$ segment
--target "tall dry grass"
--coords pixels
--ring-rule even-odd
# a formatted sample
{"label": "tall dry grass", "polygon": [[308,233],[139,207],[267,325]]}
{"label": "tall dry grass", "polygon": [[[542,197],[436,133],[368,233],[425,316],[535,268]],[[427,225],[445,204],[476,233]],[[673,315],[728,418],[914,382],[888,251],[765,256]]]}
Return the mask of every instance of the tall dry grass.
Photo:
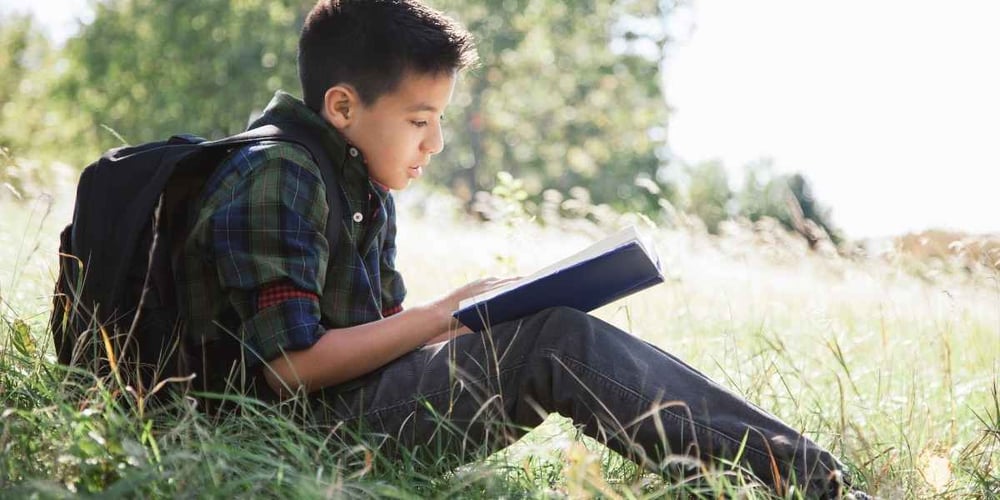
{"label": "tall dry grass", "polygon": [[[996,273],[918,273],[894,259],[852,260],[807,252],[802,244],[738,229],[719,239],[696,231],[646,228],[656,242],[669,278],[666,283],[596,311],[596,315],[670,351],[799,428],[846,460],[856,471],[865,489],[885,497],[986,498],[1000,494],[1000,396],[996,385],[1000,367],[1000,287]],[[0,450],[0,488],[12,493],[59,497],[74,491],[99,492],[105,496],[482,497],[624,497],[765,495],[759,491],[711,481],[695,490],[654,479],[577,433],[569,421],[554,417],[511,449],[473,464],[461,465],[444,457],[432,463],[415,455],[390,464],[373,445],[336,446],[265,405],[245,400],[243,416],[216,423],[181,403],[172,414],[141,417],[105,383],[80,388],[85,398],[69,397],[59,382],[65,374],[53,365],[45,327],[58,230],[68,217],[68,196],[51,202],[0,204]],[[603,229],[575,222],[547,228],[514,219],[484,225],[463,219],[446,198],[408,193],[400,199],[399,266],[407,278],[411,303],[427,300],[477,277],[526,274],[586,245],[601,234]],[[644,223],[642,218],[623,216],[617,224]]]}

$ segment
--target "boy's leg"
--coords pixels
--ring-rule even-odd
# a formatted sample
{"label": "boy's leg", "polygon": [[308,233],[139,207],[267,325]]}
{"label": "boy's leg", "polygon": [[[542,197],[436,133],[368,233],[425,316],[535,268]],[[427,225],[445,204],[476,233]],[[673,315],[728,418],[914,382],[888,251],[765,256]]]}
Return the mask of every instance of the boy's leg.
{"label": "boy's leg", "polygon": [[760,479],[778,488],[792,480],[807,488],[823,487],[840,465],[829,453],[780,421],[717,384],[673,356],[606,323],[572,309],[558,308],[547,310],[523,320],[496,326],[486,333],[466,335],[448,343],[418,350],[359,380],[321,392],[314,402],[327,420],[361,423],[368,429],[391,436],[390,446],[444,448],[471,459],[511,443],[524,431],[540,423],[548,412],[558,412],[583,426],[584,432],[648,467],[662,469],[672,459],[684,456],[733,459],[742,447],[742,460]]}

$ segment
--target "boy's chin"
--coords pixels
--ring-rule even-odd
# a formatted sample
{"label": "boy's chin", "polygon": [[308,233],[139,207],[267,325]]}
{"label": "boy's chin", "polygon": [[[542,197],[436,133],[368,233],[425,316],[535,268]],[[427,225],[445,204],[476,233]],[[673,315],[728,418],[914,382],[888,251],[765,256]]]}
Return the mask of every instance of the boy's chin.
{"label": "boy's chin", "polygon": [[405,189],[412,183],[412,179],[384,180],[384,181],[373,177],[371,180],[379,186],[386,190],[396,191],[400,191]]}

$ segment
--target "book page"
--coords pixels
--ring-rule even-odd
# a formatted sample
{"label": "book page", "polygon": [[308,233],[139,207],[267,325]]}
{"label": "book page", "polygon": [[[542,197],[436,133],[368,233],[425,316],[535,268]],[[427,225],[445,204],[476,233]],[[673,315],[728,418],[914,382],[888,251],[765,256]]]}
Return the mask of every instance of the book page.
{"label": "book page", "polygon": [[560,270],[594,258],[614,249],[635,241],[651,258],[659,268],[659,261],[642,240],[635,226],[629,226],[593,244],[581,251],[546,267],[530,275],[501,287],[479,295],[460,301],[459,310],[471,305],[500,295],[518,287],[554,273]]}

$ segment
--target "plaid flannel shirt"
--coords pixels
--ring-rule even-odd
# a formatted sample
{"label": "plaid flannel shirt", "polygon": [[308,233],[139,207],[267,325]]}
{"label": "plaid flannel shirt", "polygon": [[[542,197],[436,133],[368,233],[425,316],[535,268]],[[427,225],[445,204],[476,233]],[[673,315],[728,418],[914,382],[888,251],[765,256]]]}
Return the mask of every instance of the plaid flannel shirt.
{"label": "plaid flannel shirt", "polygon": [[[370,181],[362,156],[331,126],[294,97],[279,91],[261,116],[251,127],[291,120],[321,129],[340,186],[324,186],[318,167],[304,148],[291,143],[268,141],[245,146],[229,156],[208,179],[174,269],[186,338],[195,343],[239,342],[249,367],[278,357],[282,351],[309,348],[329,328],[341,328],[374,321],[400,311],[405,294],[402,278],[395,269],[395,208],[391,193]],[[328,209],[325,192],[327,188],[340,189],[346,201],[336,248],[329,248],[325,233]],[[226,366],[236,360],[217,360]]]}

